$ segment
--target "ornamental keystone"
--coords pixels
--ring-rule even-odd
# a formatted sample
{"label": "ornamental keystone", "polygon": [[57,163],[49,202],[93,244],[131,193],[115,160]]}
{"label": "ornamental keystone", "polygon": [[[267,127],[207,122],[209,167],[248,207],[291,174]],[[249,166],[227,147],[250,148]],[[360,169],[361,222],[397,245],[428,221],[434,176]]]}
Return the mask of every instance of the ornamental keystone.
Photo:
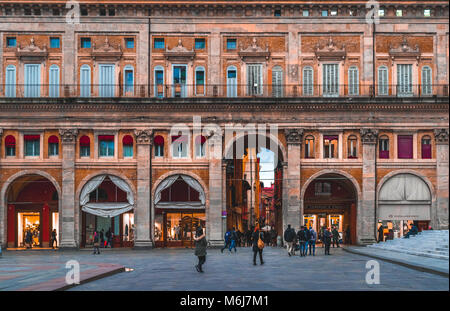
{"label": "ornamental keystone", "polygon": [[59,135],[60,133],[62,143],[75,143],[78,133],[78,129],[60,129],[59,131]]}
{"label": "ornamental keystone", "polygon": [[285,134],[286,140],[288,144],[301,144],[304,130],[301,128],[293,128],[289,129],[285,129]]}
{"label": "ornamental keystone", "polygon": [[137,144],[152,144],[153,142],[153,130],[149,129],[145,130],[134,130],[134,133],[136,137],[136,140]]}

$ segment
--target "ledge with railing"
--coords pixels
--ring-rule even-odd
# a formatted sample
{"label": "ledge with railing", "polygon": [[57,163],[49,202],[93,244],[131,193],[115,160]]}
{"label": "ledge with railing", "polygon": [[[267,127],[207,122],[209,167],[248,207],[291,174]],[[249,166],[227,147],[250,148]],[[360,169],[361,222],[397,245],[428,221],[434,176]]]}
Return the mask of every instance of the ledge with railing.
{"label": "ledge with railing", "polygon": [[207,85],[201,84],[153,84],[149,85],[97,84],[66,84],[62,85],[50,84],[0,84],[0,97],[15,98],[57,98],[61,97],[94,98],[100,97],[111,98],[119,97],[152,98],[215,97],[229,98],[238,97],[264,97],[268,98],[317,97],[331,98],[338,97],[449,97],[449,85],[422,85],[418,84],[400,85],[360,85],[336,84],[327,85],[321,84],[309,85],[295,84],[285,84],[281,85],[267,84],[252,85],[244,84],[211,84]]}

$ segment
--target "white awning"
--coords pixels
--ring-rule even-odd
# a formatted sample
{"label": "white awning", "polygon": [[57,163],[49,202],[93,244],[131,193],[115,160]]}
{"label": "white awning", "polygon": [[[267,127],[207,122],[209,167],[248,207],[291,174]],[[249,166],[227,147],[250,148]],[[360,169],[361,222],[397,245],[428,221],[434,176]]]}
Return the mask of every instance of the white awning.
{"label": "white awning", "polygon": [[200,202],[160,202],[154,206],[156,206],[156,208],[173,209],[204,209],[205,205]]}
{"label": "white awning", "polygon": [[[198,181],[191,177],[187,175],[178,174],[174,175],[168,177],[161,182],[158,186],[155,192],[154,202],[156,207],[159,207],[161,198],[161,192],[169,187],[180,177],[192,188],[198,192],[200,201],[204,209],[205,201],[205,196],[203,188]],[[187,203],[193,206],[195,206],[191,204],[197,202],[179,202],[182,203]],[[169,202],[172,204],[176,204],[176,202]]]}
{"label": "white awning", "polygon": [[[130,210],[134,208],[134,198],[132,190],[126,182],[120,178],[112,175],[105,175],[100,175],[93,178],[88,182],[86,183],[81,192],[80,197],[80,204],[82,208],[82,211],[98,216],[105,217],[114,217]],[[93,203],[89,203],[89,197],[90,193],[97,189],[107,176],[116,186],[122,190],[127,193],[127,202],[111,202]]]}

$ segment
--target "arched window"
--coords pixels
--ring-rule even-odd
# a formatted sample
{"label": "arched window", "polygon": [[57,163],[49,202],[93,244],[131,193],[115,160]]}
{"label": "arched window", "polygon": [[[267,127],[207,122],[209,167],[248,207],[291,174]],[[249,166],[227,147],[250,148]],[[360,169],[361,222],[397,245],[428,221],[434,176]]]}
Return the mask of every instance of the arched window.
{"label": "arched window", "polygon": [[380,66],[378,69],[378,95],[388,95],[389,90],[388,85],[389,82],[388,69],[386,66]]}
{"label": "arched window", "polygon": [[134,69],[131,65],[127,65],[124,67],[124,71],[123,80],[124,89],[123,91],[125,96],[134,94]]}
{"label": "arched window", "polygon": [[5,96],[8,97],[16,97],[16,67],[13,65],[9,65],[6,67],[5,82]]}
{"label": "arched window", "polygon": [[237,97],[237,70],[235,66],[229,66],[227,69],[227,97]]}
{"label": "arched window", "polygon": [[432,152],[431,137],[427,135],[422,137],[421,145],[421,149],[422,159],[431,159],[432,157]]}
{"label": "arched window", "polygon": [[422,95],[432,95],[432,71],[430,67],[428,66],[424,66],[422,69],[421,79],[422,89]]}
{"label": "arched window", "polygon": [[80,73],[80,97],[90,97],[91,95],[91,70],[90,66],[85,64],[81,66]]}
{"label": "arched window", "polygon": [[176,136],[172,136],[172,154],[173,158],[187,158],[188,154],[188,147],[189,149],[188,142],[188,136],[178,135]]}
{"label": "arched window", "polygon": [[80,139],[80,157],[89,157],[90,155],[90,138],[87,136],[82,136]]}
{"label": "arched window", "polygon": [[195,94],[198,95],[205,95],[205,71],[204,67],[200,66],[195,68]]}
{"label": "arched window", "polygon": [[50,66],[49,73],[49,97],[59,97],[60,91],[59,93],[60,87],[60,72],[59,67],[55,64],[54,64]]}
{"label": "arched window", "polygon": [[164,68],[161,66],[156,66],[154,69],[154,91],[155,97],[159,97],[160,98],[164,97],[164,83],[165,79],[164,74]]}
{"label": "arched window", "polygon": [[128,135],[125,135],[123,138],[122,143],[123,141],[123,157],[133,157],[133,140],[132,136]]}
{"label": "arched window", "polygon": [[308,135],[305,139],[305,158],[314,158],[314,137],[310,135]]}
{"label": "arched window", "polygon": [[347,144],[348,150],[348,158],[357,158],[357,137],[354,135],[350,135],[348,138]]}
{"label": "arched window", "polygon": [[272,70],[272,96],[277,97],[283,97],[284,92],[283,91],[283,69],[279,66],[275,66]]}
{"label": "arched window", "polygon": [[159,135],[158,135],[154,137],[155,153],[155,157],[164,157],[164,137]]}
{"label": "arched window", "polygon": [[49,137],[48,142],[48,155],[51,156],[57,156],[59,153],[59,140],[57,136],[53,135]]}
{"label": "arched window", "polygon": [[200,135],[195,138],[195,153],[197,158],[201,158],[205,156],[205,146],[206,138],[203,136]]}
{"label": "arched window", "polygon": [[306,96],[313,96],[314,92],[313,81],[313,69],[311,66],[307,66],[303,68],[303,95]]}
{"label": "arched window", "polygon": [[6,156],[15,156],[16,154],[16,141],[14,136],[10,135],[9,135],[5,137],[5,146]]}
{"label": "arched window", "polygon": [[382,159],[389,159],[389,138],[385,135],[379,137],[379,158]]}
{"label": "arched window", "polygon": [[348,71],[348,94],[351,95],[359,95],[359,75],[358,68],[355,66],[351,66]]}

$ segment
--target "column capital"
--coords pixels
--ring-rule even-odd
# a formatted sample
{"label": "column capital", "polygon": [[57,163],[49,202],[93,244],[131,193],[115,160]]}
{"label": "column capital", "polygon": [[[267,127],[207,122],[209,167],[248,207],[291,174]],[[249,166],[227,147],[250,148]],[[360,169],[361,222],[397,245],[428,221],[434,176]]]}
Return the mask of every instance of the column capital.
{"label": "column capital", "polygon": [[63,144],[68,144],[75,143],[78,133],[78,129],[59,129],[59,133],[61,137],[61,140]]}
{"label": "column capital", "polygon": [[139,144],[153,144],[153,137],[154,133],[152,129],[147,129],[143,130],[134,130],[134,132],[136,139],[136,143]]}
{"label": "column capital", "polygon": [[303,142],[302,141],[304,130],[303,128],[289,128],[284,130],[285,135],[287,143],[288,144],[300,144]]}
{"label": "column capital", "polygon": [[445,128],[442,128],[438,129],[434,129],[434,133],[436,144],[448,144],[449,142],[449,129]]}
{"label": "column capital", "polygon": [[366,128],[364,129],[360,129],[360,133],[362,142],[364,144],[374,144],[377,142],[378,132],[379,132],[378,129],[372,129]]}

